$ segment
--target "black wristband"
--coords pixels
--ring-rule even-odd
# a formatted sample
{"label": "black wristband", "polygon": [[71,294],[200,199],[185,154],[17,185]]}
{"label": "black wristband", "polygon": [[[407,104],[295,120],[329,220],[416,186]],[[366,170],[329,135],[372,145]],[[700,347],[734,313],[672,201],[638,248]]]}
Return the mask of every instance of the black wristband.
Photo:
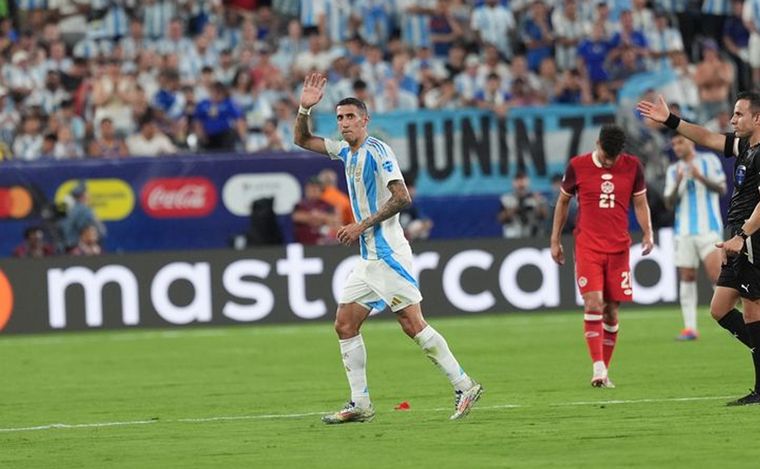
{"label": "black wristband", "polygon": [[673,130],[676,130],[679,124],[680,124],[681,118],[677,116],[672,113],[670,113],[668,117],[664,123],[665,126]]}
{"label": "black wristband", "polygon": [[737,233],[736,235],[741,237],[742,239],[746,241],[746,239],[750,236],[742,229],[740,229]]}

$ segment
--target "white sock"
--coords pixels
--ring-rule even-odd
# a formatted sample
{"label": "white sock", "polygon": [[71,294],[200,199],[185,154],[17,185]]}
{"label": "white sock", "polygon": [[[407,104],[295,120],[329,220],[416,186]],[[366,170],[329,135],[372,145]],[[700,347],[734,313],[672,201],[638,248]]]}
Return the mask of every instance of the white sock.
{"label": "white sock", "polygon": [[362,336],[360,335],[344,340],[339,340],[342,358],[351,391],[351,399],[357,407],[369,407],[370,401],[367,384],[366,371],[366,351]]}
{"label": "white sock", "polygon": [[467,375],[451,352],[444,338],[434,329],[429,325],[414,337],[415,342],[422,348],[426,355],[430,359],[444,372],[456,391],[464,391],[472,387],[473,383],[469,376]]}
{"label": "white sock", "polygon": [[696,282],[690,282],[680,281],[679,288],[680,303],[681,307],[684,324],[684,327],[688,329],[697,330],[697,287]]}

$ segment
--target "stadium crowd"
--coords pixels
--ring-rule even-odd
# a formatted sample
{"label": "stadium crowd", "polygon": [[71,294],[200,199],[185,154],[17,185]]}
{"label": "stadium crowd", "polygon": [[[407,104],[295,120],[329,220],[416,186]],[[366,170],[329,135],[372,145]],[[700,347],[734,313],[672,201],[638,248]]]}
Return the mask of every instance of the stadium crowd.
{"label": "stadium crowd", "polygon": [[616,102],[616,93],[627,79],[639,72],[672,69],[678,75],[681,94],[676,100],[685,111],[707,120],[724,111],[733,91],[760,76],[760,17],[760,0],[704,1],[698,10],[688,0],[620,0],[603,2],[578,0],[308,0],[210,0],[21,0],[0,2],[0,153],[4,159],[152,156],[195,151],[252,151],[292,148],[292,125],[299,87],[305,74],[315,69],[329,76],[330,85],[321,110],[330,110],[341,96],[358,95],[373,112],[477,106],[504,115],[514,106],[537,106],[554,103],[588,104]]}

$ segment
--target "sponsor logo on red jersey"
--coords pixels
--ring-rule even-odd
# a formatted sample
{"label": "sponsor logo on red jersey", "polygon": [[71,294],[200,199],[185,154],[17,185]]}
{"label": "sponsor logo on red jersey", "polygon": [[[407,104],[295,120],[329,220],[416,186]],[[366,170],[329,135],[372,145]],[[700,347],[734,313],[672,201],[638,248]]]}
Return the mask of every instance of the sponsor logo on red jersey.
{"label": "sponsor logo on red jersey", "polygon": [[164,178],[151,180],[143,187],[140,198],[143,210],[149,215],[155,218],[169,218],[202,217],[211,213],[216,206],[218,198],[214,184],[206,178],[200,177],[193,177],[189,178]]}

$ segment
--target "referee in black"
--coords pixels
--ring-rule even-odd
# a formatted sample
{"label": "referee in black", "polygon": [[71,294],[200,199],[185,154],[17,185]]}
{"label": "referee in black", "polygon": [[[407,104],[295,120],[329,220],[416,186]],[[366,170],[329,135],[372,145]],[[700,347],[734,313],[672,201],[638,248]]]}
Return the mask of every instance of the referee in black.
{"label": "referee in black", "polygon": [[[727,404],[730,405],[760,404],[760,94],[753,92],[741,92],[737,97],[731,121],[734,132],[725,134],[711,132],[703,127],[686,122],[670,112],[667,104],[661,95],[655,103],[643,101],[638,103],[637,109],[645,117],[662,124],[700,145],[721,153],[727,158],[735,157],[734,168],[734,188],[727,215],[725,241],[716,245],[722,249],[724,261],[710,307],[713,318],[751,350],[755,373],[755,385],[749,394]],[[744,313],[738,311],[735,306],[740,297]]]}

